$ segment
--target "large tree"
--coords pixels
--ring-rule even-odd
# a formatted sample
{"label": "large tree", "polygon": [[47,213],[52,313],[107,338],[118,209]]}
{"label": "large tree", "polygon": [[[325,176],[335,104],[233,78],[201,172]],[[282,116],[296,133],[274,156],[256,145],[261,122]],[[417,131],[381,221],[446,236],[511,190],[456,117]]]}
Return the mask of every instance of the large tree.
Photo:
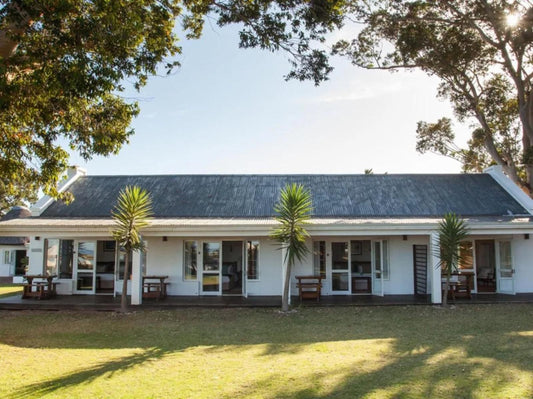
{"label": "large tree", "polygon": [[419,69],[440,79],[439,96],[449,99],[459,121],[472,125],[472,136],[466,148],[460,148],[454,142],[455,137],[450,119],[444,118],[432,123],[419,122],[417,131],[418,137],[417,149],[422,152],[433,151],[462,161],[464,171],[479,171],[491,164],[501,165],[508,176],[528,192],[533,194],[533,1],[478,0],[426,0],[412,1],[390,0],[370,0],[354,4],[353,17],[364,24],[356,39],[339,41],[332,52],[349,57],[354,64],[362,68],[388,70]]}
{"label": "large tree", "polygon": [[283,49],[289,52],[294,65],[306,65],[303,69],[289,73],[293,77],[321,81],[330,69],[325,51],[312,49],[311,42],[323,40],[324,34],[339,27],[344,14],[338,0],[272,0],[252,1],[230,0],[0,0],[0,214],[12,205],[25,201],[33,201],[40,187],[47,194],[68,200],[67,195],[58,195],[56,188],[59,176],[68,167],[68,155],[65,146],[78,152],[86,161],[95,155],[116,154],[132,133],[130,122],[139,110],[136,102],[127,100],[120,96],[126,82],[140,89],[163,62],[169,71],[178,63],[172,57],[180,52],[174,27],[179,16],[183,34],[189,38],[200,38],[205,20],[216,20],[220,26],[241,23],[240,46],[257,47],[273,51]]}
{"label": "large tree", "polygon": [[[139,88],[144,85],[148,76],[156,72],[158,64],[178,52],[173,33],[174,21],[179,12],[177,1],[148,1],[29,0],[7,1],[3,0],[0,9],[0,213],[10,206],[25,200],[34,200],[39,188],[48,194],[57,196],[56,186],[60,175],[68,166],[68,154],[63,145],[77,151],[86,161],[94,155],[116,154],[133,132],[129,125],[132,119],[138,112],[137,104],[120,97],[126,78]],[[175,64],[169,61],[168,68]]]}

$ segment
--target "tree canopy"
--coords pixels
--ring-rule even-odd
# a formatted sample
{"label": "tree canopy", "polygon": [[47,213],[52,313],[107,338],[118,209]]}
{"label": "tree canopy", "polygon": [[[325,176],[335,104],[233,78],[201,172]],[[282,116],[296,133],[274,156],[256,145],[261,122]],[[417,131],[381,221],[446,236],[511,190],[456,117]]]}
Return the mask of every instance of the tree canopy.
{"label": "tree canopy", "polygon": [[533,1],[477,0],[421,0],[417,1],[376,0],[357,3],[353,8],[354,18],[364,24],[356,38],[335,43],[333,53],[349,57],[353,64],[364,68],[393,70],[417,68],[441,80],[438,95],[449,100],[459,121],[468,123],[472,128],[472,135],[465,149],[454,144],[455,136],[450,118],[443,118],[435,122],[419,122],[417,130],[418,139],[417,150],[421,152],[432,151],[462,161],[464,171],[479,171],[492,164],[500,164],[510,178],[531,194],[533,189],[533,97],[532,92],[533,70]]}
{"label": "tree canopy", "polygon": [[302,69],[288,73],[292,77],[320,81],[330,69],[325,51],[313,49],[310,42],[322,40],[325,33],[339,27],[343,16],[338,0],[268,0],[243,2],[239,0],[143,0],[108,1],[104,0],[0,0],[0,214],[13,205],[25,200],[33,201],[40,187],[47,194],[69,200],[66,194],[58,194],[56,187],[60,174],[68,167],[68,155],[65,145],[76,151],[87,161],[94,156],[116,154],[133,133],[130,123],[139,111],[137,102],[121,97],[125,82],[131,82],[139,90],[163,63],[168,71],[179,64],[174,57],[180,53],[174,24],[180,21],[183,34],[188,38],[200,38],[205,19],[215,19],[220,26],[241,23],[240,47],[257,47],[274,51],[283,49],[292,54],[293,65],[304,65]]}

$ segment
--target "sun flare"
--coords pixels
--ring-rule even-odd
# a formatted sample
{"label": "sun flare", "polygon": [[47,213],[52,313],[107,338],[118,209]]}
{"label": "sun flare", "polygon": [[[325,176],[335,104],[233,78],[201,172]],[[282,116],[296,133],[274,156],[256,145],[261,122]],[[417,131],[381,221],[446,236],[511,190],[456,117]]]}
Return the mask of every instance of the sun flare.
{"label": "sun flare", "polygon": [[517,26],[520,21],[520,15],[517,13],[511,13],[506,16],[506,25],[510,27],[514,27]]}

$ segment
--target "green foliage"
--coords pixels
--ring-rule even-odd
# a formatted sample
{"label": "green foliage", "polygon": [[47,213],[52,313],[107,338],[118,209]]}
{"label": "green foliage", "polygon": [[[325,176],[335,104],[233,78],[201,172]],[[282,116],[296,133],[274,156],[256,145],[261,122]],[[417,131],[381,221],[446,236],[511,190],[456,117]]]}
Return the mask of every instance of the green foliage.
{"label": "green foliage", "polygon": [[291,270],[296,260],[302,261],[309,250],[305,242],[309,235],[305,228],[312,211],[312,202],[310,192],[302,185],[293,183],[286,186],[281,190],[279,202],[275,205],[274,209],[277,214],[274,219],[280,224],[274,229],[270,235],[271,238],[279,242],[281,248],[285,250],[285,260],[287,267],[284,283],[284,287],[282,299],[282,311],[288,311],[288,300]]}
{"label": "green foliage", "polygon": [[126,186],[119,194],[116,205],[112,213],[112,218],[115,223],[115,227],[112,233],[113,238],[117,241],[118,245],[125,249],[125,261],[121,305],[121,312],[127,312],[127,284],[129,272],[129,258],[131,251],[138,251],[144,249],[144,243],[140,234],[140,230],[148,226],[152,211],[152,203],[150,195],[147,191],[136,186]]}
{"label": "green foliage", "polygon": [[[149,75],[156,73],[158,65],[169,56],[180,53],[173,33],[174,21],[181,11],[176,0],[115,1],[63,0],[28,0],[14,1],[2,0],[0,6],[0,212],[24,200],[33,201],[39,188],[48,194],[67,200],[71,198],[57,194],[56,188],[59,177],[68,165],[68,152],[60,145],[66,142],[70,149],[75,150],[87,161],[94,155],[108,155],[117,153],[133,132],[129,126],[132,118],[139,113],[136,102],[129,102],[120,96],[124,80],[130,80],[138,89],[145,84]],[[169,70],[177,63],[170,61],[167,66]]]}
{"label": "green foliage", "polygon": [[[355,39],[338,41],[333,47],[333,53],[348,57],[354,65],[371,69],[419,69],[440,79],[439,96],[449,99],[459,121],[473,125],[472,138],[465,149],[454,145],[454,137],[449,120],[443,119],[431,124],[420,122],[418,128],[418,151],[432,151],[461,161],[465,171],[478,171],[493,163],[501,165],[508,176],[531,193],[533,188],[533,163],[528,155],[533,142],[533,6],[529,1],[499,0],[460,1],[452,0],[435,1],[431,0],[407,1],[375,0],[355,3],[353,18],[364,25]],[[518,25],[512,26],[506,22],[509,14],[519,15]]]}
{"label": "green foliage", "polygon": [[148,226],[152,211],[152,203],[150,195],[147,191],[136,186],[128,186],[119,193],[116,206],[112,212],[112,217],[115,223],[115,227],[112,232],[112,236],[118,243],[128,251],[133,250],[142,250],[144,246],[140,233],[140,230]]}
{"label": "green foliage", "polygon": [[443,220],[439,223],[438,230],[439,235],[438,240],[438,248],[435,248],[435,254],[441,259],[437,266],[446,274],[446,285],[443,300],[443,305],[447,305],[447,296],[450,278],[451,273],[456,272],[462,259],[460,250],[459,250],[461,242],[467,238],[469,233],[468,228],[465,221],[453,213],[449,213],[444,216]]}

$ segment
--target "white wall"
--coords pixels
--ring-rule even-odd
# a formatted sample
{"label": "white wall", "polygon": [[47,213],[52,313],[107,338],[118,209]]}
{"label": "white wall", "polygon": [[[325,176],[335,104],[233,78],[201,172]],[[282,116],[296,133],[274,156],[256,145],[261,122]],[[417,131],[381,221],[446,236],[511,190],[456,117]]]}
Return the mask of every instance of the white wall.
{"label": "white wall", "polygon": [[524,292],[533,292],[533,236],[530,235],[530,239],[524,239],[524,235],[516,235],[512,237],[511,246],[513,266],[515,270],[515,290],[517,293]]}
{"label": "white wall", "polygon": [[390,276],[389,280],[384,280],[384,293],[389,295],[414,294],[414,274],[413,245],[428,245],[429,241],[427,237],[417,236],[410,236],[404,241],[402,237],[388,237],[390,254],[389,253],[390,271]]}

